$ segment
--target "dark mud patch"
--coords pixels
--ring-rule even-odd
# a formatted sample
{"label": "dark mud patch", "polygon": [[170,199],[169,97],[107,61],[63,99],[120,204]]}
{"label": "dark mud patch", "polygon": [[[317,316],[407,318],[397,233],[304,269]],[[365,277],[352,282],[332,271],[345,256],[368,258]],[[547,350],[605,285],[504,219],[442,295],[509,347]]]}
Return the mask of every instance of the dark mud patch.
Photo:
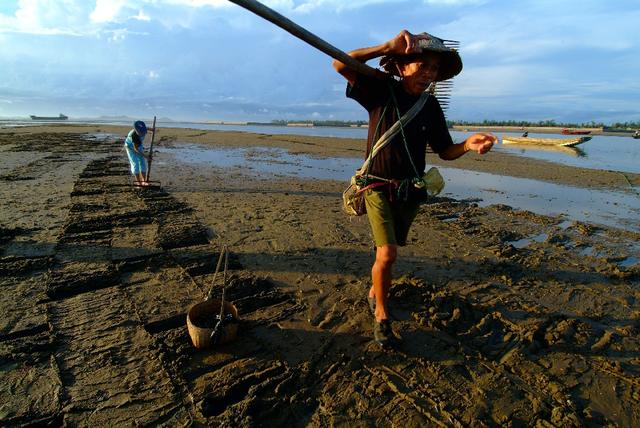
{"label": "dark mud patch", "polygon": [[209,242],[210,230],[198,221],[190,219],[177,215],[172,215],[164,218],[160,223],[156,243],[160,247],[167,250],[184,247],[188,247],[206,244]]}
{"label": "dark mud patch", "polygon": [[16,276],[29,275],[49,269],[53,263],[53,259],[47,256],[37,257],[9,256],[0,258],[0,275],[5,276]]}
{"label": "dark mud patch", "polygon": [[50,356],[55,348],[53,336],[51,335],[49,326],[38,326],[33,329],[17,332],[3,336],[4,340],[0,340],[0,363],[5,364],[11,362],[16,362],[22,364],[36,364],[44,362],[48,362]]}
{"label": "dark mud patch", "polygon": [[119,285],[119,273],[113,265],[92,266],[88,264],[83,266],[78,265],[57,271],[51,271],[46,275],[45,284],[46,293],[49,298],[53,300],[58,300],[108,287]]}
{"label": "dark mud patch", "polygon": [[0,226],[0,244],[3,244],[12,240],[17,236],[21,235],[29,231],[18,227],[4,227]]}
{"label": "dark mud patch", "polygon": [[148,210],[132,210],[127,212],[121,213],[97,215],[92,215],[86,216],[84,212],[76,212],[68,218],[66,225],[64,227],[64,233],[70,234],[73,233],[83,233],[104,230],[110,230],[115,226],[124,227],[148,224],[153,221]]}

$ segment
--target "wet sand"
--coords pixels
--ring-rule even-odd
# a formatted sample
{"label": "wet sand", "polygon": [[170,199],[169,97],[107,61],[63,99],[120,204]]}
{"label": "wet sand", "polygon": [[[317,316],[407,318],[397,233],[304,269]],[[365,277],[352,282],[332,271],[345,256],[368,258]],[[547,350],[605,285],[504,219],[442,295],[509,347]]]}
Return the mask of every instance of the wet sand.
{"label": "wet sand", "polygon": [[[317,426],[338,425],[379,426],[493,426],[500,425],[577,426],[640,425],[640,257],[638,233],[534,214],[501,205],[481,207],[472,202],[438,198],[423,206],[406,247],[400,250],[391,292],[394,330],[404,341],[396,351],[381,351],[372,341],[372,318],[365,300],[373,254],[366,219],[346,217],[339,209],[344,182],[261,176],[245,171],[189,166],[158,154],[151,177],[162,182],[162,188],[138,189],[130,188],[126,157],[117,138],[96,139],[95,134],[126,135],[124,126],[56,126],[0,130],[0,271],[2,322],[0,326],[0,418],[4,425],[17,426],[38,422],[56,425],[146,425]],[[238,340],[213,350],[199,351],[191,346],[185,324],[186,309],[203,299],[210,287],[221,242],[228,245],[232,253],[226,297],[237,306],[242,320]],[[446,166],[600,189],[622,189],[640,185],[639,175],[575,168],[498,153],[483,157],[469,155]],[[277,147],[314,156],[361,156],[362,141],[163,128],[155,140],[159,148],[192,143],[222,147]],[[431,155],[429,163],[442,164]]]}

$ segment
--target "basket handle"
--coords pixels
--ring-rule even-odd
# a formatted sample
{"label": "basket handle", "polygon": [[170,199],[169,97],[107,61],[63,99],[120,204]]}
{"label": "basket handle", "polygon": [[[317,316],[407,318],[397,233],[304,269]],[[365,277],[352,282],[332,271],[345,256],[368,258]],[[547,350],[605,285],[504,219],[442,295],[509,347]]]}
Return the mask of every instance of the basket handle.
{"label": "basket handle", "polygon": [[213,298],[215,283],[216,285],[216,279],[219,272],[222,264],[223,258],[225,258],[225,263],[223,275],[223,299],[224,297],[224,293],[226,282],[226,275],[228,264],[228,250],[226,245],[224,245],[220,253],[217,263],[216,269],[212,280],[212,284],[209,292],[205,300],[205,301],[209,300]]}

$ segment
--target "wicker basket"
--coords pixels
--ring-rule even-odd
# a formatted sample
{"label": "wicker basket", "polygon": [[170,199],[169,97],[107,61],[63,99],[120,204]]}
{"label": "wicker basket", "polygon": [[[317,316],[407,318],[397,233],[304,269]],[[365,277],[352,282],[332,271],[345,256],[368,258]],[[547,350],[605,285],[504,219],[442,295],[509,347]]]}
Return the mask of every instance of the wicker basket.
{"label": "wicker basket", "polygon": [[[220,315],[220,307],[221,301],[217,299],[210,299],[192,306],[189,310],[187,316],[187,324],[190,337],[194,346],[199,349],[205,349],[211,347],[211,335],[214,328],[204,328],[196,325],[199,319],[215,319],[216,315]],[[238,322],[224,324],[218,340],[218,344],[228,343],[236,338],[238,329]],[[224,301],[224,313],[233,315],[236,321],[239,321],[238,312],[236,307],[231,302]]]}

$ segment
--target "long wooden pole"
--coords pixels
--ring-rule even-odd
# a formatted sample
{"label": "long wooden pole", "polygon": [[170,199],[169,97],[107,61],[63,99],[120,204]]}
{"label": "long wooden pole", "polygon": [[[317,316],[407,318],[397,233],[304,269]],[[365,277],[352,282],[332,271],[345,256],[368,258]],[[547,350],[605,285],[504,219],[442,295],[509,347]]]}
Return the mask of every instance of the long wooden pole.
{"label": "long wooden pole", "polygon": [[349,55],[333,46],[287,18],[257,1],[253,0],[229,0],[229,1],[242,7],[271,22],[333,58],[342,62],[351,68],[363,74],[375,77],[381,77],[381,72],[365,64],[354,59]]}
{"label": "long wooden pole", "polygon": [[153,155],[153,147],[156,131],[156,116],[154,116],[152,128],[153,129],[151,142],[150,145],[150,150],[148,166],[145,179],[148,183],[149,180]]}

